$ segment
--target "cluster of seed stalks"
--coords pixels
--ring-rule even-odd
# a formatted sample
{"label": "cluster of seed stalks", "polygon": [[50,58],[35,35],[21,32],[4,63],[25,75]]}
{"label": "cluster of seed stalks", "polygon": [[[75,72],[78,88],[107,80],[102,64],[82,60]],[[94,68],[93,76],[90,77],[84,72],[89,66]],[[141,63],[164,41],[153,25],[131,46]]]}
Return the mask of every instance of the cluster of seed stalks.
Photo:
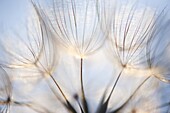
{"label": "cluster of seed stalks", "polygon": [[[48,5],[44,5],[36,1],[31,1],[34,11],[34,17],[32,25],[27,28],[27,33],[22,37],[15,35],[20,41],[16,40],[16,46],[10,49],[8,42],[1,42],[1,52],[4,58],[1,58],[0,77],[0,113],[23,113],[27,112],[48,113],[113,113],[170,113],[170,98],[168,98],[169,91],[163,91],[169,89],[170,77],[169,73],[170,67],[169,47],[170,41],[170,22],[168,19],[168,8],[166,7],[162,9],[158,7],[154,9],[145,5],[140,5],[138,1],[131,3],[130,1],[122,2],[114,0],[51,0]],[[86,77],[89,72],[85,71],[87,67],[86,62],[91,61],[92,65],[94,62],[89,58],[99,52],[103,54],[109,53],[103,57],[107,59],[114,69],[107,69],[107,67],[103,67],[106,72],[113,72],[110,78],[107,82],[103,90],[103,85],[106,81],[104,79],[99,82],[101,89],[98,88],[92,91],[97,92],[102,89],[99,97],[93,97],[96,99],[94,107],[92,104],[93,99],[88,98],[92,95],[88,95],[88,90],[85,85],[85,79],[91,79]],[[120,91],[127,91],[124,86],[119,87],[119,83],[121,84],[123,77],[135,77],[139,75],[143,77],[137,78],[141,80],[136,85],[129,95],[124,94],[125,99],[122,103],[115,101],[117,97],[115,96],[118,87]],[[78,85],[78,90],[75,90],[73,94],[68,90],[75,89],[71,87],[65,87],[65,84],[74,84],[75,82],[71,81],[69,77],[73,77]],[[63,65],[61,61],[70,62],[68,57],[73,58],[77,62],[73,65]],[[157,97],[155,92],[163,96],[156,100],[156,105],[152,98]],[[73,69],[76,73],[67,72],[67,68]],[[147,90],[147,88],[153,85],[155,82],[154,89]],[[125,81],[130,88],[129,82],[135,82],[133,81]],[[32,94],[24,95],[24,92],[28,92]],[[48,94],[43,97],[39,96],[42,94]],[[101,76],[106,76],[104,71]],[[28,91],[31,86],[31,92]],[[94,77],[98,75],[90,75]],[[101,60],[100,63],[105,62]],[[61,79],[63,75],[65,78]],[[119,103],[116,105],[112,103]],[[40,93],[37,92],[41,89]],[[94,83],[98,81],[94,80]]]}

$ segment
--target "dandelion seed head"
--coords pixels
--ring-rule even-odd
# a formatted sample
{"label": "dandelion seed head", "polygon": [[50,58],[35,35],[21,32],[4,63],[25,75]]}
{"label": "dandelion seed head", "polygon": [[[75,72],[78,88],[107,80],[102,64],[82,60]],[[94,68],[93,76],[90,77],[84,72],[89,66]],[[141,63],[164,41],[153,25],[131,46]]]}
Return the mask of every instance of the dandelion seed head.
{"label": "dandelion seed head", "polygon": [[[34,112],[51,113],[61,112],[66,113],[71,112],[75,113],[79,112],[86,113],[100,113],[102,111],[97,112],[98,106],[102,105],[101,109],[104,110],[102,113],[114,113],[116,112],[111,110],[118,110],[118,113],[150,113],[149,108],[151,107],[155,108],[158,103],[163,103],[161,99],[157,98],[157,94],[158,84],[161,82],[157,79],[167,82],[167,81],[163,75],[168,72],[167,63],[161,62],[158,61],[160,57],[154,56],[154,51],[157,43],[150,44],[148,40],[151,36],[151,43],[159,29],[157,29],[165,16],[157,14],[157,9],[153,9],[147,6],[141,6],[140,4],[132,2],[132,0],[106,0],[52,0],[48,3],[49,7],[41,7],[41,4],[32,3],[36,13],[32,18],[34,22],[28,20],[28,37],[24,39],[23,43],[21,44],[16,40],[18,48],[6,48],[6,52],[9,52],[9,63],[8,68],[16,70],[15,75],[13,80],[16,84],[13,85],[23,91],[22,94],[28,92],[36,98],[34,101],[39,103],[32,105]],[[0,94],[5,95],[3,99],[7,102],[13,101],[13,99],[7,91],[11,92],[12,86],[8,87],[8,83],[3,84],[3,79],[0,83],[4,87]],[[105,59],[105,51],[101,48],[105,45],[106,36],[108,39],[109,45],[111,49],[112,61]],[[148,84],[144,84],[149,78],[153,78],[153,80],[148,82]],[[147,45],[153,52],[147,51]],[[59,59],[58,52],[61,53],[61,59]],[[29,102],[25,107],[30,107]],[[20,102],[14,102],[14,104],[18,104]],[[160,45],[159,50],[163,49]],[[20,92],[15,89],[17,94]],[[153,53],[153,59],[149,59],[151,58]],[[3,90],[7,90],[4,94]],[[152,101],[153,97],[156,101]],[[61,45],[63,47],[57,47]],[[47,96],[48,100],[45,99]],[[154,60],[159,62],[154,62]]]}
{"label": "dandelion seed head", "polygon": [[145,65],[144,63],[144,59],[146,62],[145,55],[145,49],[148,38],[149,38],[153,31],[152,32],[152,27],[155,24],[157,11],[149,7],[145,6],[144,7],[137,4],[131,4],[129,3],[128,5],[122,4],[120,3],[117,7],[114,15],[113,24],[111,29],[112,29],[108,37],[111,44],[112,51],[115,53],[113,53],[115,58],[115,56],[119,57],[117,59],[119,63],[120,61],[120,66],[124,67],[124,68],[130,65],[131,69],[133,66],[134,68],[139,67]]}

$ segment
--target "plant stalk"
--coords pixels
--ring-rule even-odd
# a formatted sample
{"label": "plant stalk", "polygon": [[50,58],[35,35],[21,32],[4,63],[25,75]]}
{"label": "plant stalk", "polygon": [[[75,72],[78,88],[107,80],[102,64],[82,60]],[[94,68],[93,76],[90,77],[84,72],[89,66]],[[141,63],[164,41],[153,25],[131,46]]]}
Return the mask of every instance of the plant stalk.
{"label": "plant stalk", "polygon": [[82,102],[84,110],[85,113],[89,113],[88,108],[88,107],[85,95],[83,81],[83,58],[81,58],[80,61],[80,72],[81,86],[82,98]]}

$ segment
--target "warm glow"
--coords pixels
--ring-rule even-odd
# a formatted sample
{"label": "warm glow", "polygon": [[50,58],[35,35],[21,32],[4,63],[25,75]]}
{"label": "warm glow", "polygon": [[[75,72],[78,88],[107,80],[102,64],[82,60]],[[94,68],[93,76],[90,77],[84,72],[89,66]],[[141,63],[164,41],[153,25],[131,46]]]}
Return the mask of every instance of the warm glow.
{"label": "warm glow", "polygon": [[82,58],[83,59],[87,57],[83,54],[78,54],[74,56],[76,56],[76,58]]}
{"label": "warm glow", "polygon": [[20,65],[10,65],[7,67],[12,68],[24,68],[22,67],[27,68],[35,67],[35,65],[33,64],[22,64]]}

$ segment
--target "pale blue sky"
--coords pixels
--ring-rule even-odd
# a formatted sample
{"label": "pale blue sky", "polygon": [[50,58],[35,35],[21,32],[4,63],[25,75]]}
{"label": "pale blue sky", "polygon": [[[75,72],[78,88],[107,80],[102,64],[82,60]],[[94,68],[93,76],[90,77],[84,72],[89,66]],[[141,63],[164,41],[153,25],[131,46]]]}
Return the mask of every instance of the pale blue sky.
{"label": "pale blue sky", "polygon": [[0,0],[0,30],[1,32],[12,31],[10,30],[17,28],[21,28],[18,26],[23,26],[25,22],[26,18],[28,14],[28,10],[30,6],[28,0]]}
{"label": "pale blue sky", "polygon": [[[13,29],[20,28],[20,26],[24,26],[25,22],[29,12],[30,7],[29,0],[0,0],[0,30],[1,32],[5,30],[6,31],[11,31]],[[141,1],[146,3],[147,2],[149,3],[147,4],[151,4],[153,5],[154,3],[154,6],[160,5],[160,2],[165,5],[165,4],[170,3],[170,2],[167,2],[167,0],[139,0],[141,3]]]}

